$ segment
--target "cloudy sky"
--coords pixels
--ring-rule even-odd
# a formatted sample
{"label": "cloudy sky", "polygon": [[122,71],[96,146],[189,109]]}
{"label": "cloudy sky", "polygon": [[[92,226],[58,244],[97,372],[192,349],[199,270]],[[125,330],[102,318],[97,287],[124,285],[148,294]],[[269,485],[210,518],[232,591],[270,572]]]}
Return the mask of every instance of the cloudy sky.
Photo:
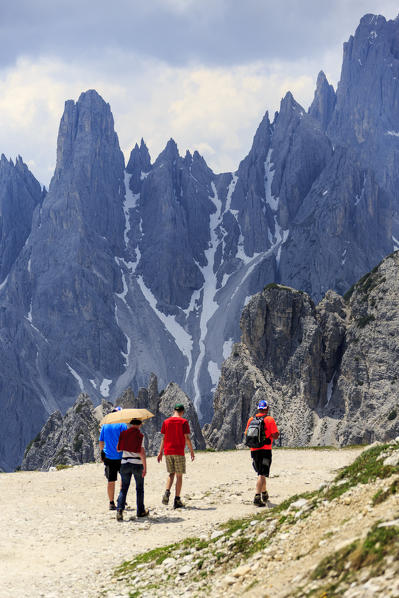
{"label": "cloudy sky", "polygon": [[322,68],[335,87],[339,78],[342,59],[342,45],[355,30],[361,17],[367,13],[381,14],[388,18],[396,18],[399,8],[396,0],[170,0],[63,0],[14,0],[0,3],[0,152],[13,159],[20,154],[42,184],[48,185],[55,166],[57,132],[66,99],[78,99],[81,92],[94,87],[111,106],[122,150],[127,158],[134,144],[143,137],[154,160],[171,136],[175,139],[181,152],[198,149],[215,172],[235,170],[249,149],[257,126],[266,110],[273,114],[278,108],[281,97],[289,90],[306,109],[312,100],[317,74]]}

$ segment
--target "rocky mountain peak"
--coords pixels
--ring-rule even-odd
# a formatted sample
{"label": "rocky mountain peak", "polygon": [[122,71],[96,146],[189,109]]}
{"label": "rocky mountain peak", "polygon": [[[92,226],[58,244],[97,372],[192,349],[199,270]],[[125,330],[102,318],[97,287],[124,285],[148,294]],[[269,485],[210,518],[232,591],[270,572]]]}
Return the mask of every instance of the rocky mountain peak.
{"label": "rocky mountain peak", "polygon": [[180,156],[176,142],[171,138],[170,138],[166,145],[164,150],[160,153],[155,163],[155,166],[158,166],[165,162],[172,164],[178,160]]}
{"label": "rocky mountain peak", "polygon": [[336,95],[333,86],[329,84],[327,79],[323,71],[320,71],[317,79],[317,83],[313,101],[308,112],[310,116],[319,121],[322,129],[324,132],[326,130],[334,110],[336,99]]}
{"label": "rocky mountain peak", "polygon": [[121,162],[123,169],[124,165],[123,155],[120,150],[117,134],[114,129],[114,122],[110,107],[95,90],[90,90],[81,94],[76,104],[73,100],[66,101],[64,110],[59,129],[57,145],[57,160],[55,173],[50,188],[54,181],[58,181],[62,175],[69,171],[76,177],[83,169],[90,177],[93,160],[99,160],[104,161],[112,157],[112,162],[109,166],[116,166],[115,162]]}
{"label": "rocky mountain peak", "polygon": [[147,147],[143,139],[141,139],[140,146],[136,143],[132,151],[125,171],[131,175],[129,185],[132,192],[136,194],[140,192],[143,179],[150,171],[152,167],[150,155]]}
{"label": "rocky mountain peak", "polygon": [[148,173],[151,168],[151,160],[150,156],[149,151],[143,139],[141,139],[140,146],[136,143],[130,155],[128,163],[126,167],[126,171],[131,174],[135,173],[139,168],[141,172]]}
{"label": "rocky mountain peak", "polygon": [[376,134],[384,136],[399,130],[398,90],[399,62],[399,21],[388,21],[380,15],[367,14],[363,17],[355,33],[344,45],[344,53],[341,77],[337,90],[337,102],[336,109],[328,129],[329,135],[334,139],[340,138],[345,144],[356,143],[361,144],[372,141]]}

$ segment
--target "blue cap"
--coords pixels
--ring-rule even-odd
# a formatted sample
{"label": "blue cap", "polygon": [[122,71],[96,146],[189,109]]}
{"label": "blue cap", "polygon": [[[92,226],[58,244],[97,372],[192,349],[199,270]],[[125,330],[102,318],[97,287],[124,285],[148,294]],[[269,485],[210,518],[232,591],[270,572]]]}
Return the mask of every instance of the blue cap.
{"label": "blue cap", "polygon": [[122,407],[121,406],[117,406],[113,408],[112,411],[113,412],[121,411],[122,409]]}
{"label": "blue cap", "polygon": [[268,404],[266,400],[263,400],[259,401],[258,405],[258,409],[266,409],[268,408]]}

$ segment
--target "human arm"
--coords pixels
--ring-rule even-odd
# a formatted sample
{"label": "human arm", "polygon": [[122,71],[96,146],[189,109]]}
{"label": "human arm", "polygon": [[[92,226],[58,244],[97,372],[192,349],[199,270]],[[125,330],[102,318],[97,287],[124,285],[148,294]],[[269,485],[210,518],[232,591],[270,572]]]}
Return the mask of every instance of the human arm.
{"label": "human arm", "polygon": [[140,456],[143,466],[143,470],[142,477],[146,477],[145,476],[147,472],[146,459],[146,453],[144,447],[142,447],[140,452]]}
{"label": "human arm", "polygon": [[195,457],[195,456],[191,440],[190,435],[191,434],[185,434],[185,437],[187,445],[189,448],[191,456],[191,460],[193,461]]}
{"label": "human arm", "polygon": [[275,419],[270,416],[267,418],[268,422],[268,430],[269,430],[268,434],[267,434],[270,438],[275,439],[279,438],[279,431],[276,424]]}
{"label": "human arm", "polygon": [[159,451],[157,458],[157,461],[160,462],[161,462],[164,450],[164,436],[162,436],[162,439]]}
{"label": "human arm", "polygon": [[99,441],[99,446],[101,459],[104,463],[105,457],[105,451],[104,453],[105,442],[103,441]]}

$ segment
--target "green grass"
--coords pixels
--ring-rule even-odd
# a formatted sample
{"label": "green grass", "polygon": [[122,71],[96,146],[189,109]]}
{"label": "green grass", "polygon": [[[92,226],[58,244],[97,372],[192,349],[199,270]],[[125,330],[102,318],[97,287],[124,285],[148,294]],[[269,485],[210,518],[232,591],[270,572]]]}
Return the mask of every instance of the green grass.
{"label": "green grass", "polygon": [[399,489],[399,477],[392,482],[388,489],[384,490],[380,490],[373,496],[372,501],[373,506],[380,504],[386,500],[392,495],[394,495],[398,493]]}
{"label": "green grass", "polygon": [[371,529],[364,540],[358,540],[351,543],[336,552],[325,557],[317,566],[311,576],[311,580],[324,580],[330,576],[334,576],[334,581],[330,581],[326,586],[317,588],[305,593],[303,587],[300,591],[300,595],[312,596],[316,595],[321,598],[340,598],[343,593],[342,586],[344,582],[349,583],[357,577],[357,572],[363,568],[370,568],[370,576],[378,576],[384,569],[384,558],[390,554],[396,561],[399,557],[399,527],[378,527],[377,523]]}
{"label": "green grass", "polygon": [[[371,448],[365,451],[350,465],[342,469],[336,477],[331,487],[325,493],[325,498],[328,500],[338,497],[344,493],[350,488],[358,484],[365,484],[373,481],[379,478],[384,479],[399,471],[399,467],[387,466],[383,466],[383,461],[377,458],[388,450],[389,444],[383,444]],[[344,480],[344,483],[337,485],[336,483]]]}
{"label": "green grass", "polygon": [[206,547],[208,543],[197,538],[188,538],[180,542],[153,549],[147,552],[138,555],[130,561],[126,561],[123,563],[115,570],[114,575],[116,577],[129,574],[136,570],[139,565],[144,564],[149,564],[153,566],[160,565],[167,557],[174,557],[176,550],[186,549],[188,553],[191,548],[195,548],[199,550]]}
{"label": "green grass", "polygon": [[386,555],[392,555],[397,558],[399,557],[399,527],[378,527],[379,524],[375,524],[368,533],[366,537],[363,541],[359,540],[355,541],[338,551],[325,557],[318,565],[311,575],[311,579],[322,579],[326,577],[331,573],[335,573],[339,576],[355,572],[364,567],[368,567],[372,566],[374,574],[379,573],[379,565]]}

